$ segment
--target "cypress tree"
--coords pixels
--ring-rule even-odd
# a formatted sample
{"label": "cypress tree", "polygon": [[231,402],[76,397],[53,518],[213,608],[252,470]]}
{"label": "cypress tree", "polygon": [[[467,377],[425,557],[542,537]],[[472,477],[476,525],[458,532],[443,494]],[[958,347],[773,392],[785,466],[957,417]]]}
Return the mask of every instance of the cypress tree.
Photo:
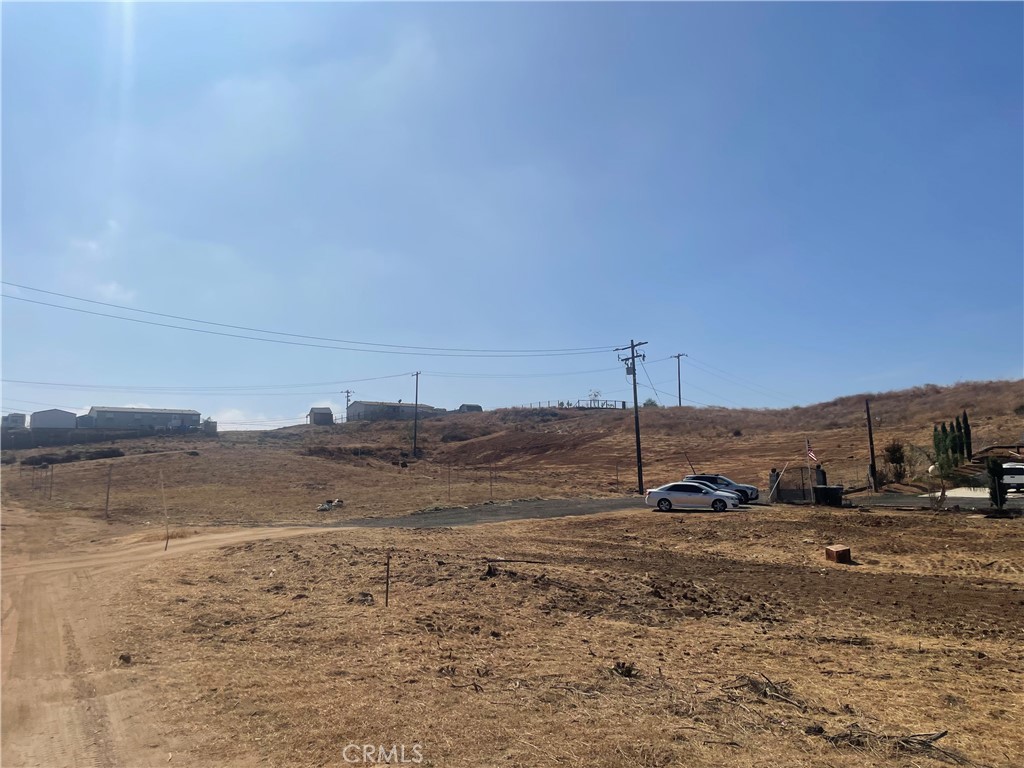
{"label": "cypress tree", "polygon": [[994,457],[990,457],[987,461],[987,470],[989,477],[989,496],[991,501],[998,509],[1002,509],[1006,499],[1007,487],[1000,482],[1003,476],[1003,470],[1002,463]]}
{"label": "cypress tree", "polygon": [[969,461],[973,459],[973,449],[971,437],[971,430],[967,412],[964,410],[962,415],[963,417],[962,421],[965,444],[965,452],[967,460]]}
{"label": "cypress tree", "polygon": [[942,450],[941,435],[937,425],[933,425],[933,446],[935,463],[938,464]]}
{"label": "cypress tree", "polygon": [[964,454],[966,453],[964,450],[964,426],[957,415],[955,423],[954,421],[956,431],[954,435],[956,446],[956,467],[964,463]]}
{"label": "cypress tree", "polygon": [[950,439],[950,434],[946,423],[944,421],[941,426],[941,454],[943,459],[947,465],[951,462]]}

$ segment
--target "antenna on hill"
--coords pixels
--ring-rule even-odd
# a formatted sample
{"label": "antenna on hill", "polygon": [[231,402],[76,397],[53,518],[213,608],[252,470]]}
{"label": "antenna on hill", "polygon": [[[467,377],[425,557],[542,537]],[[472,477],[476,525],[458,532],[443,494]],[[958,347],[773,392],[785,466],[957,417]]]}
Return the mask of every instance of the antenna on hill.
{"label": "antenna on hill", "polygon": [[349,389],[342,391],[341,393],[346,395],[346,408],[345,421],[348,422],[347,412],[350,405],[350,398],[354,391]]}

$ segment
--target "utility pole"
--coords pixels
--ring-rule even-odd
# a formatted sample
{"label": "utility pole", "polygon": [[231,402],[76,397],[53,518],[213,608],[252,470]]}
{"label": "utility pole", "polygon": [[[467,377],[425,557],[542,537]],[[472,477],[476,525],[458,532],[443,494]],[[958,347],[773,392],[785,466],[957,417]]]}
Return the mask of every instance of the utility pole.
{"label": "utility pole", "polygon": [[877,480],[875,456],[875,452],[873,438],[873,428],[870,410],[869,400],[865,399],[866,414],[867,420],[870,458],[869,469],[869,481],[873,492],[877,493],[878,489],[877,484]]}
{"label": "utility pole", "polygon": [[[637,354],[636,349],[648,342],[636,342],[632,339],[629,346],[630,355],[626,357],[619,357],[620,361],[626,362],[627,375],[632,375],[632,385],[634,404],[634,417],[636,452],[638,487],[638,493],[644,494],[641,442],[637,388],[636,365],[637,359],[645,359],[645,354]],[[628,347],[621,347],[614,351],[624,351]]]}
{"label": "utility pole", "polygon": [[681,377],[680,358],[683,356],[689,356],[685,353],[679,353],[675,355],[671,355],[677,360],[677,387],[678,405],[682,406],[681,389]]}
{"label": "utility pole", "polygon": [[414,459],[418,457],[417,437],[418,435],[418,385],[420,372],[416,372],[412,375],[416,378],[415,391],[414,418],[413,447],[412,455]]}
{"label": "utility pole", "polygon": [[347,412],[350,405],[350,396],[355,392],[351,390],[347,389],[341,392],[341,393],[346,395],[346,408],[345,421],[348,422]]}

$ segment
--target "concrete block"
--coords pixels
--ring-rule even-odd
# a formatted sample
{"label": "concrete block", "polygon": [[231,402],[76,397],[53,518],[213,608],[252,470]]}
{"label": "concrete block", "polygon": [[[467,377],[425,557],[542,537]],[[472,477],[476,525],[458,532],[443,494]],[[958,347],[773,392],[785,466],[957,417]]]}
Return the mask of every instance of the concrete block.
{"label": "concrete block", "polygon": [[843,564],[852,564],[852,557],[850,547],[842,545],[832,545],[825,548],[825,554],[827,561]]}

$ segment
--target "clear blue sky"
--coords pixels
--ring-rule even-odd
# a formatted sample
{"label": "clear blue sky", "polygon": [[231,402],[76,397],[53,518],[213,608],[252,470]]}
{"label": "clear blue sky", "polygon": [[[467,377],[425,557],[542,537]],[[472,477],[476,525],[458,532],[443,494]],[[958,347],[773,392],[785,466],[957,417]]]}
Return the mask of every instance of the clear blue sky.
{"label": "clear blue sky", "polygon": [[[630,397],[623,367],[610,349],[635,339],[648,341],[640,396],[675,402],[677,352],[683,357],[683,398],[702,403],[775,407],[923,384],[1024,377],[1024,6],[1017,4],[406,4],[183,4],[152,5],[4,5],[2,66],[3,280],[70,296],[221,323],[320,337],[409,346],[502,350],[600,348],[599,353],[505,359],[391,354],[283,345],[164,328],[3,299],[3,411],[136,404],[195,408],[226,423],[285,423],[316,405],[343,403],[346,386],[361,400],[413,400],[412,371],[421,370],[420,401],[450,409],[468,401],[491,407],[588,396]],[[5,286],[6,295],[166,323],[200,326]]]}

